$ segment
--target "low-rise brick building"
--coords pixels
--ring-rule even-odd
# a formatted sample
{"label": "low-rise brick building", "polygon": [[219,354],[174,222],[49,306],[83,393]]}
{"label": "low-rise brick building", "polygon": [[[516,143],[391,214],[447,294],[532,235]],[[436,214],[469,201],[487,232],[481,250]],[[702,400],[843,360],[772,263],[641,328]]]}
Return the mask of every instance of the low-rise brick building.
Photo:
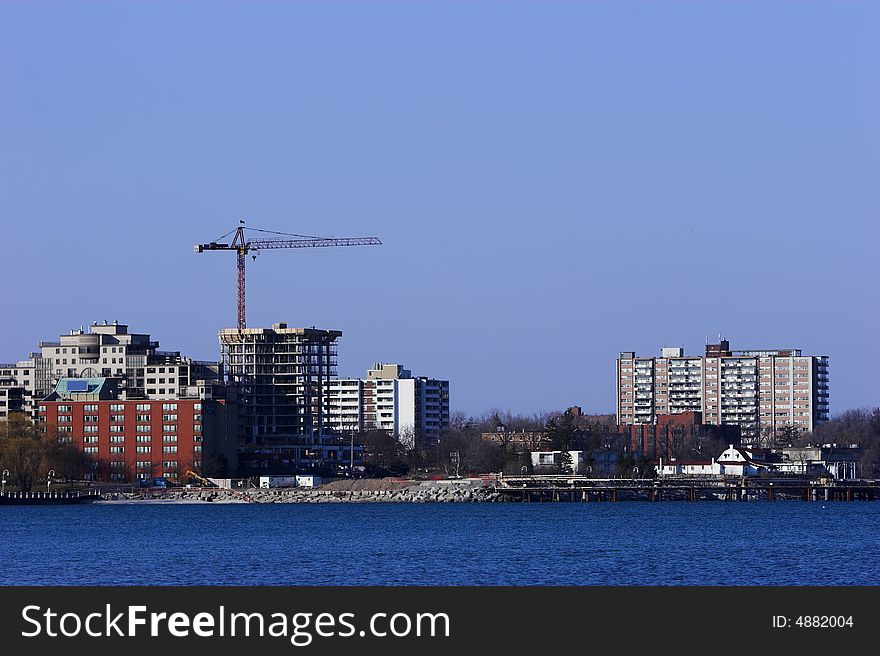
{"label": "low-rise brick building", "polygon": [[92,459],[92,468],[83,475],[93,480],[119,482],[133,482],[140,479],[163,478],[182,483],[188,470],[235,476],[237,457],[237,428],[236,413],[229,399],[213,397],[216,390],[196,397],[168,399],[122,398],[118,378],[62,378],[52,393],[38,403],[38,421],[41,425],[57,427],[59,441],[74,444]]}

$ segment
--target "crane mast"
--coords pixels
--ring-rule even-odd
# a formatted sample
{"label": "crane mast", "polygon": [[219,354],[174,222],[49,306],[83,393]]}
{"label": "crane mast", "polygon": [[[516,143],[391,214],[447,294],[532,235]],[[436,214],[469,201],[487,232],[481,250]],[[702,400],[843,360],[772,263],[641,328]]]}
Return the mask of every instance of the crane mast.
{"label": "crane mast", "polygon": [[[240,225],[234,230],[208,243],[196,244],[194,249],[196,253],[218,250],[235,251],[237,255],[237,311],[238,329],[246,328],[246,258],[248,253],[252,251],[299,248],[347,246],[378,245],[383,243],[376,237],[325,238],[249,228],[258,232],[267,233],[285,237],[281,239],[277,238],[246,239],[244,222],[240,220]],[[226,243],[219,241],[235,233],[230,243]]]}

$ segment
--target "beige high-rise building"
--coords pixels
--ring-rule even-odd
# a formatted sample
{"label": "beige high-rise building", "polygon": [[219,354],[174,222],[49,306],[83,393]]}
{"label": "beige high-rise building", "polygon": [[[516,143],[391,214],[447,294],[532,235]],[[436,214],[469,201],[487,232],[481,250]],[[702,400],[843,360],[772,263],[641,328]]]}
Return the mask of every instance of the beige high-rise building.
{"label": "beige high-rise building", "polygon": [[617,362],[617,419],[619,424],[654,424],[657,416],[688,411],[700,411],[706,424],[732,424],[740,426],[745,441],[755,442],[762,435],[788,430],[810,431],[828,419],[829,405],[828,356],[806,356],[796,349],[730,351],[728,340],[723,340],[718,344],[708,344],[703,356],[687,356],[681,348],[663,348],[659,357],[637,357],[635,352],[621,352]]}
{"label": "beige high-rise building", "polygon": [[60,336],[57,341],[39,341],[39,351],[30,353],[29,359],[10,364],[0,364],[0,379],[21,388],[21,410],[36,418],[36,403],[53,391],[61,378],[114,378],[120,380],[120,394],[123,399],[172,399],[210,396],[212,388],[222,381],[222,371],[219,362],[194,360],[176,351],[159,351],[159,341],[153,340],[149,334],[131,333],[127,324],[102,322],[91,324],[87,330],[82,326]]}

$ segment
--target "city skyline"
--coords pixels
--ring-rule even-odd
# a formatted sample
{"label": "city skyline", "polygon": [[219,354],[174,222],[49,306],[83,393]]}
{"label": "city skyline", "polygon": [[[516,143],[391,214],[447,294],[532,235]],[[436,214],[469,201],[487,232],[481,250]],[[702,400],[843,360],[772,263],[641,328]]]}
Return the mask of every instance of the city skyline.
{"label": "city skyline", "polygon": [[787,3],[587,3],[372,4],[269,3],[48,4],[10,1],[0,5],[0,208],[7,234],[0,332],[0,362],[15,362],[46,340],[96,320],[118,320],[198,359],[219,359],[218,332],[235,326],[235,258],[194,256],[192,249],[246,220],[253,227],[321,236],[377,235],[382,247],[262,254],[248,265],[248,323],[341,330],[339,375],[357,377],[376,361],[399,362],[452,383],[451,410],[477,415],[495,408],[526,414],[580,405],[588,412],[615,412],[615,360],[621,350],[656,356],[665,345],[697,353],[720,332],[739,348],[795,348],[829,356],[831,414],[879,402],[869,371],[880,366],[876,296],[880,150],[877,24],[880,8],[869,3],[812,3],[793,10]]}

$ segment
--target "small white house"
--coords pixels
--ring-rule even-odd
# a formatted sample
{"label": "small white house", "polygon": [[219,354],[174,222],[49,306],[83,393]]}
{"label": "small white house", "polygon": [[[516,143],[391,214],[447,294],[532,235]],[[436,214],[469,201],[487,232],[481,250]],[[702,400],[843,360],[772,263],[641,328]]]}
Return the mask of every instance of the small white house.
{"label": "small white house", "polygon": [[298,484],[297,477],[291,476],[259,476],[259,487],[264,489],[273,488],[293,487]]}
{"label": "small white house", "polygon": [[306,487],[310,488],[319,486],[322,484],[322,480],[320,476],[312,475],[296,475],[296,485],[299,487]]}
{"label": "small white house", "polygon": [[679,461],[675,460],[667,461],[661,459],[657,470],[659,477],[686,476],[722,476],[724,467],[713,459],[710,461]]}
{"label": "small white house", "polygon": [[681,476],[754,476],[776,468],[771,464],[757,460],[762,457],[761,453],[730,445],[718,458],[707,461],[681,461],[673,460],[665,462],[661,459],[657,470],[660,477]]}
{"label": "small white house", "polygon": [[[531,453],[531,457],[533,469],[537,471],[554,469],[559,467],[560,458],[562,451],[535,451]],[[585,452],[578,450],[571,450],[567,452],[570,456],[571,462],[568,470],[572,473],[576,473],[582,470],[585,459]]]}
{"label": "small white house", "polygon": [[771,466],[766,463],[759,462],[756,454],[745,449],[729,445],[727,449],[718,457],[717,461],[722,467],[722,474],[733,476],[754,476],[770,470]]}

